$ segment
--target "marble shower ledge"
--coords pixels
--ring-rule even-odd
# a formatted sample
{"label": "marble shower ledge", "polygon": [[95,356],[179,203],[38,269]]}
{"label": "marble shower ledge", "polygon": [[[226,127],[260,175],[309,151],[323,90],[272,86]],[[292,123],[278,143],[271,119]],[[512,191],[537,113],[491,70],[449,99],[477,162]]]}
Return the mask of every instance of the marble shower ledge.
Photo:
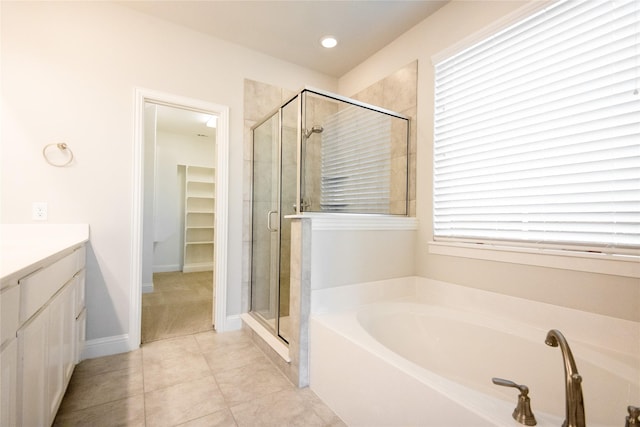
{"label": "marble shower ledge", "polygon": [[363,214],[318,213],[304,213],[300,215],[294,215],[284,216],[288,219],[311,219],[313,230],[394,230],[417,230],[418,226],[418,220],[414,217],[387,215]]}
{"label": "marble shower ledge", "polygon": [[89,224],[0,224],[0,288],[10,284],[11,280],[18,278],[30,271],[37,269],[61,257],[79,245],[89,240]]}

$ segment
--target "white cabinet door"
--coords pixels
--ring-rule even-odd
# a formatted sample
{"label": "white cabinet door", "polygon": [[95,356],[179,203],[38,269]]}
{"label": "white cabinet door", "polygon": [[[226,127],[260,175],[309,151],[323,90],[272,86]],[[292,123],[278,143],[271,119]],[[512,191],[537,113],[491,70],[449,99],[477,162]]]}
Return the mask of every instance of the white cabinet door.
{"label": "white cabinet door", "polygon": [[62,350],[62,367],[63,383],[60,392],[60,398],[56,405],[56,410],[64,394],[66,387],[75,367],[76,341],[76,316],[75,312],[76,298],[76,294],[78,291],[79,278],[74,278],[74,282],[70,285],[62,296],[64,300],[63,319]]}
{"label": "white cabinet door", "polygon": [[82,353],[84,349],[86,333],[86,308],[81,311],[76,320],[76,327],[75,331],[76,335],[75,344],[75,363],[78,364],[82,359]]}
{"label": "white cabinet door", "polygon": [[47,374],[49,337],[48,339],[49,307],[46,308],[33,318],[22,328],[18,332],[19,398],[19,425],[26,426],[49,426],[49,412]]}
{"label": "white cabinet door", "polygon": [[75,307],[74,311],[76,319],[80,315],[81,311],[85,308],[85,285],[86,271],[83,267],[74,277],[76,281],[75,300]]}
{"label": "white cabinet door", "polygon": [[6,346],[0,354],[0,426],[13,426],[17,424],[17,398],[17,372],[18,368],[17,355],[17,341],[14,337]]}
{"label": "white cabinet door", "polygon": [[62,387],[63,383],[63,374],[62,370],[63,362],[62,358],[63,354],[64,316],[65,305],[62,293],[50,302],[49,307],[48,353],[46,366],[47,378],[47,417],[51,417],[55,407],[55,403]]}
{"label": "white cabinet door", "polygon": [[61,401],[74,365],[74,338],[75,318],[74,314],[75,296],[75,281],[65,286],[61,292],[50,302],[49,309],[48,353],[47,372],[48,391],[47,396],[49,420],[53,419]]}
{"label": "white cabinet door", "polygon": [[3,344],[10,339],[15,339],[17,330],[19,326],[20,286],[13,286],[0,290],[0,344]]}
{"label": "white cabinet door", "polygon": [[86,327],[85,288],[85,279],[86,273],[84,269],[83,269],[75,275],[76,282],[75,287],[75,306],[74,310],[75,316],[75,327],[74,331],[75,335],[74,340],[74,365],[81,361],[82,353],[84,348]]}

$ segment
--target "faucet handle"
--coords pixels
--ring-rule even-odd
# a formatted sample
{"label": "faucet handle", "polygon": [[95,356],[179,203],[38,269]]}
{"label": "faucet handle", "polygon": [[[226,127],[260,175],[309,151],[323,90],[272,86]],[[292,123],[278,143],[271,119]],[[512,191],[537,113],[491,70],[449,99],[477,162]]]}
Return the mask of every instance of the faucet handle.
{"label": "faucet handle", "polygon": [[493,379],[492,377],[492,382],[497,385],[516,388],[519,389],[522,395],[527,396],[529,391],[528,387],[525,385],[521,385],[509,380],[494,377]]}
{"label": "faucet handle", "polygon": [[530,406],[530,398],[528,397],[529,389],[526,385],[518,384],[512,381],[500,378],[492,378],[492,382],[497,385],[501,386],[517,388],[520,392],[518,399],[517,405],[512,414],[513,418],[520,423],[529,426],[535,426],[537,422]]}
{"label": "faucet handle", "polygon": [[625,427],[627,427],[640,426],[640,418],[639,420],[640,412],[640,407],[636,407],[631,405],[627,407],[628,413],[629,414],[626,418],[626,422]]}

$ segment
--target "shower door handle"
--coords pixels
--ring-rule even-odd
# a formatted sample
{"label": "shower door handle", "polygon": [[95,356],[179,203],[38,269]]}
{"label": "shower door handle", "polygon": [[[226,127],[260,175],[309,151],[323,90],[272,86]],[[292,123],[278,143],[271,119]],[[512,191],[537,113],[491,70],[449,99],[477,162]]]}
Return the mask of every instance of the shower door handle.
{"label": "shower door handle", "polygon": [[272,214],[277,213],[279,212],[277,211],[271,210],[267,212],[267,229],[271,232],[275,232],[279,230],[277,228],[273,228],[271,222],[271,218]]}

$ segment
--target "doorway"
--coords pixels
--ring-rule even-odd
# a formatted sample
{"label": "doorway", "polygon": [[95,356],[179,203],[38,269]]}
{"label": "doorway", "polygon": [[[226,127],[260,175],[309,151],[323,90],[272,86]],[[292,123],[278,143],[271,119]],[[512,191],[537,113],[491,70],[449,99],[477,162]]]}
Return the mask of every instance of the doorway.
{"label": "doorway", "polygon": [[[217,119],[215,130],[215,147],[212,152],[214,161],[213,174],[215,184],[212,189],[215,200],[215,215],[210,211],[216,232],[204,239],[201,234],[197,239],[206,240],[209,249],[199,250],[199,254],[206,253],[205,258],[212,256],[213,269],[202,271],[190,271],[203,276],[196,279],[202,286],[207,281],[211,288],[210,318],[217,332],[226,330],[227,228],[228,194],[228,145],[229,137],[228,128],[229,114],[228,107],[188,98],[141,89],[136,89],[136,107],[134,149],[133,239],[132,246],[133,257],[131,271],[133,285],[131,289],[130,326],[128,341],[131,351],[141,344],[143,288],[146,292],[155,287],[153,276],[153,246],[159,247],[157,242],[162,241],[162,233],[172,229],[162,218],[146,218],[158,200],[148,193],[155,194],[152,183],[156,182],[156,171],[151,172],[144,166],[155,161],[159,154],[154,150],[147,150],[149,144],[145,139],[145,134],[149,134],[147,117],[154,115],[149,110],[167,107],[184,113],[188,112],[201,114]],[[188,164],[183,164],[178,170],[179,182],[178,187],[182,188],[183,204],[178,210],[182,211],[183,221],[178,228],[182,230],[179,271],[184,267],[186,225],[187,217],[183,214],[188,202],[185,195]],[[175,269],[175,264],[168,264],[171,269]],[[158,190],[163,191],[167,188],[163,186]],[[168,273],[162,271],[156,273]]]}
{"label": "doorway", "polygon": [[203,112],[145,102],[145,120],[143,236],[143,282],[141,342],[147,342],[211,330],[213,325],[214,299],[213,275],[214,265],[216,136],[217,116]]}

